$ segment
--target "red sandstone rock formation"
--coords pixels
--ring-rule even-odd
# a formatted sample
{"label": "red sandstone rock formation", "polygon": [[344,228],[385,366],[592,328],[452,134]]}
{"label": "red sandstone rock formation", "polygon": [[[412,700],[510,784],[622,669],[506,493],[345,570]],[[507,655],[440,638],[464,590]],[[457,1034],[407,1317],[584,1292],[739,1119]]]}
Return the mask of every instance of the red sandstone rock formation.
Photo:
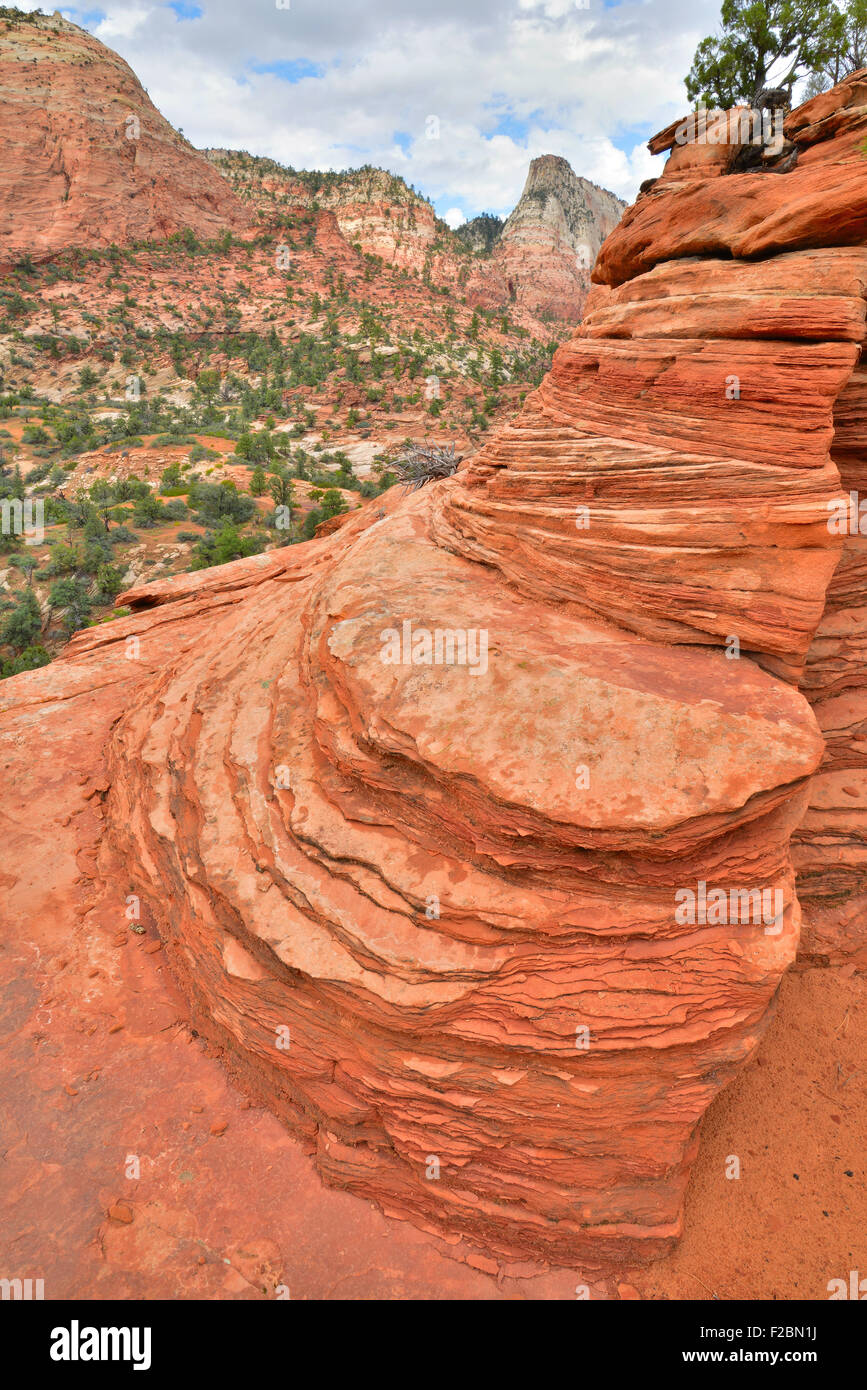
{"label": "red sandstone rock formation", "polygon": [[[790,116],[798,160],[790,172],[722,173],[710,185],[701,160],[665,174],[604,245],[591,312],[521,416],[456,475],[406,498],[395,489],[320,541],[128,592],[132,616],[78,637],[62,659],[0,688],[6,784],[23,786],[4,844],[7,930],[21,932],[33,910],[70,921],[79,895],[121,913],[128,897],[158,929],[201,1029],[219,1043],[243,1082],[305,1139],[326,1179],[454,1238],[463,1235],[497,1256],[568,1261],[643,1260],[672,1247],[703,1112],[756,1047],[800,938],[790,839],[808,812],[796,850],[809,902],[823,901],[811,954],[863,941],[863,814],[847,787],[863,788],[863,551],[828,527],[829,509],[860,476],[867,225],[862,75]],[[97,855],[80,851],[76,891],[59,807],[73,766],[105,829]],[[760,920],[741,895],[764,892],[779,909]],[[54,751],[31,767],[28,739]]]}
{"label": "red sandstone rock formation", "polygon": [[[780,153],[788,172],[765,171],[727,176],[723,200],[718,179],[730,173],[738,153],[737,143],[705,144],[694,157],[691,145],[674,146],[662,179],[631,209],[604,248],[595,274],[604,285],[621,287],[601,296],[588,321],[604,335],[671,337],[683,324],[672,312],[672,299],[714,267],[713,282],[691,308],[703,322],[697,336],[762,341],[751,350],[749,394],[781,435],[773,449],[765,422],[755,442],[761,456],[814,493],[832,484],[839,506],[826,494],[817,515],[842,549],[825,592],[818,631],[812,606],[803,633],[814,638],[806,650],[801,640],[801,687],[814,707],[828,747],[812,786],[809,808],[793,842],[801,898],[810,905],[802,948],[808,956],[867,961],[867,856],[864,845],[867,816],[867,606],[867,507],[860,511],[867,487],[867,377],[859,362],[864,333],[866,187],[864,141],[867,116],[867,72],[862,71],[788,115],[783,128],[792,154]],[[811,472],[800,472],[809,458],[789,429],[810,430],[812,406],[820,404],[822,375],[830,369],[840,380],[812,423],[818,449]],[[695,410],[714,431],[755,427],[755,413],[730,410],[710,421],[700,387]],[[791,364],[782,377],[776,375],[785,353],[802,355],[802,388],[792,392]],[[787,565],[774,586],[807,595],[798,572]],[[676,123],[650,143],[658,151],[673,145]],[[800,554],[796,565],[823,564],[817,549]],[[791,485],[775,494],[776,509],[794,497]],[[654,276],[666,281],[661,299],[655,295]],[[751,525],[764,524],[750,499]],[[705,359],[719,347],[706,342],[701,355]],[[736,259],[713,263],[720,254]]]}
{"label": "red sandstone rock formation", "polygon": [[[867,373],[858,366],[835,403],[832,459],[838,467],[844,496],[831,521],[844,550],[827,592],[825,611],[808,654],[801,687],[814,708],[827,745],[823,761],[811,785],[810,805],[794,837],[793,854],[801,899],[809,905],[802,951],[823,960],[848,960],[862,967],[867,963],[867,610]],[[867,284],[867,272],[862,272],[862,285]]]}
{"label": "red sandstone rock formation", "polygon": [[37,261],[69,247],[103,247],[135,240],[162,239],[187,227],[202,237],[245,230],[253,220],[218,173],[161,117],[125,61],[91,36],[59,16],[35,15],[0,20],[0,266],[6,267],[27,254]]}
{"label": "red sandstone rock formation", "polygon": [[234,150],[210,149],[204,152],[206,158],[231,184],[241,196],[265,214],[282,205],[327,210],[348,245],[356,244],[365,253],[381,257],[386,264],[419,272],[429,267],[443,248],[436,245],[445,225],[438,222],[432,205],[407,185],[403,179],[382,169],[368,167],[339,174],[299,173],[269,159]]}

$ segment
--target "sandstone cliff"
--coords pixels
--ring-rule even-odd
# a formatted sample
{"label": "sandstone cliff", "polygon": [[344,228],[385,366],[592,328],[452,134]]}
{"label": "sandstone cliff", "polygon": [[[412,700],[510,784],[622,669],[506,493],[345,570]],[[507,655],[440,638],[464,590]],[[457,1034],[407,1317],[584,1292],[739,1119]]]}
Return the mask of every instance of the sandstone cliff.
{"label": "sandstone cliff", "polygon": [[284,207],[320,208],[331,212],[344,239],[365,253],[381,257],[388,265],[419,271],[430,268],[431,259],[444,249],[450,238],[449,228],[437,218],[432,205],[399,177],[379,168],[367,167],[342,173],[295,171],[269,159],[237,151],[211,149],[204,152],[210,163],[226,178],[244,202],[266,214]]}
{"label": "sandstone cliff", "polygon": [[252,220],[223,179],[159,114],[125,61],[90,35],[59,16],[30,15],[0,19],[0,268],[26,257],[37,261],[69,247],[103,247],[139,239],[161,239],[187,227],[201,237],[243,231]]}

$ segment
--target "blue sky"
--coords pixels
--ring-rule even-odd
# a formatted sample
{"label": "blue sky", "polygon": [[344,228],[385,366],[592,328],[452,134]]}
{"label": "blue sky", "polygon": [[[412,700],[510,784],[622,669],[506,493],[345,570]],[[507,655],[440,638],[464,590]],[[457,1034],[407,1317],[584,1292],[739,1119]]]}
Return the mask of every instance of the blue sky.
{"label": "blue sky", "polygon": [[660,169],[646,151],[647,138],[687,108],[683,80],[698,41],[718,26],[719,0],[243,0],[104,1],[97,9],[62,7],[62,12],[113,48],[131,65],[160,111],[196,145],[243,148],[300,168],[338,169],[368,163],[388,168],[422,191],[453,224],[484,210],[507,215],[520,195],[530,159],[547,152],[565,156],[576,172],[631,200],[640,182]]}
{"label": "blue sky", "polygon": [[265,62],[255,62],[250,65],[249,70],[257,74],[267,73],[276,76],[292,86],[306,78],[314,78],[319,79],[324,75],[325,69],[323,65],[316,64],[305,58],[298,58],[290,59],[284,58]]}

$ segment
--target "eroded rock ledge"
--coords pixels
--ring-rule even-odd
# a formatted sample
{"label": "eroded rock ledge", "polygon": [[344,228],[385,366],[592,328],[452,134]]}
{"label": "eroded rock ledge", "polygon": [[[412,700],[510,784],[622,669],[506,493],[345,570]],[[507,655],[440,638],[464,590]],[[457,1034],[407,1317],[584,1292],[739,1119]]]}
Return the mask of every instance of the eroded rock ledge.
{"label": "eroded rock ledge", "polygon": [[[836,786],[865,788],[863,541],[828,528],[829,506],[860,478],[865,399],[857,364],[865,330],[867,190],[861,77],[789,117],[801,156],[791,173],[731,173],[677,160],[602,248],[589,315],[521,416],[453,478],[405,499],[396,491],[320,541],[122,595],[134,616],[78,638],[60,662],[4,683],[0,696],[9,777],[34,732],[67,748],[74,729],[82,774],[101,799],[105,831],[99,860],[81,871],[107,897],[137,896],[156,922],[198,1021],[245,1083],[306,1140],[322,1175],[386,1209],[504,1256],[568,1262],[653,1258],[677,1240],[686,1181],[706,1106],[754,1049],[799,941],[801,918],[789,845],[796,830],[807,890],[824,896],[818,952],[861,950],[864,884],[856,796],[838,811]],[[487,635],[464,664],[412,661],[435,633]],[[730,904],[762,889],[781,905],[771,919],[732,920]],[[386,634],[409,631],[408,662],[385,661]],[[829,189],[846,188],[846,219],[829,218]],[[50,837],[41,838],[35,871],[51,875]],[[12,924],[26,920],[26,893],[11,891]],[[685,891],[715,908],[679,911]]]}

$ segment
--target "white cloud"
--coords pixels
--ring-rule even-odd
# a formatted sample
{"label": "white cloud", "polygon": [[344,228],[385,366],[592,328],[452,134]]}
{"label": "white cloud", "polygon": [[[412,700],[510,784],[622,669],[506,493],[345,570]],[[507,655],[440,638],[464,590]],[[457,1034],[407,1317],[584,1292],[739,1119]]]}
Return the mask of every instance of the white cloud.
{"label": "white cloud", "polygon": [[[104,20],[91,28],[94,35],[109,46],[115,46],[120,41],[130,39],[148,20],[152,7],[130,7],[123,10],[118,10],[108,14]],[[75,18],[73,13],[73,23]]]}
{"label": "white cloud", "polygon": [[[344,168],[369,163],[390,168],[433,199],[441,211],[508,213],[520,196],[530,159],[546,152],[565,156],[576,172],[631,200],[642,180],[660,171],[643,142],[687,108],[683,80],[698,40],[718,27],[718,0],[625,0],[609,8],[595,0],[585,9],[571,0],[445,0],[291,0],[291,9],[278,9],[272,0],[241,6],[234,0],[195,0],[203,15],[184,22],[168,6],[143,0],[105,0],[103,21],[91,29],[124,56],[165,116],[195,144],[245,148],[299,168]],[[256,66],[314,63],[324,75],[291,83]],[[427,139],[426,122],[432,114],[439,119],[439,139]]]}
{"label": "white cloud", "polygon": [[462,211],[458,208],[449,208],[444,215],[444,220],[450,228],[455,229],[461,225],[467,220]]}

